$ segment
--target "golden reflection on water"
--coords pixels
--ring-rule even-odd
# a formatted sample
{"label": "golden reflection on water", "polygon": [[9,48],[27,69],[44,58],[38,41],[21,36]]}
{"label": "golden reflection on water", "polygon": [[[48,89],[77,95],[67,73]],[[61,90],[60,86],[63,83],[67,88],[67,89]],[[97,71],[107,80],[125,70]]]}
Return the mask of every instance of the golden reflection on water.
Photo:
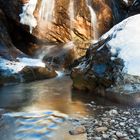
{"label": "golden reflection on water", "polygon": [[25,106],[21,109],[24,111],[29,111],[33,110],[34,111],[45,110],[49,109],[50,110],[56,110],[66,114],[77,116],[84,116],[88,115],[87,109],[85,103],[79,100],[73,100],[72,98],[72,94],[71,90],[72,82],[69,77],[64,77],[62,78],[57,78],[41,82],[35,82],[29,85],[32,92],[33,93],[27,106]]}

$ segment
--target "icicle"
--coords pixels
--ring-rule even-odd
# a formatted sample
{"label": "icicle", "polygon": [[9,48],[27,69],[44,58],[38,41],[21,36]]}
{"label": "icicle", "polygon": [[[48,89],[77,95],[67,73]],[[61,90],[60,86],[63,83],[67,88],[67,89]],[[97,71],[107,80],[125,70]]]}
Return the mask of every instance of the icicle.
{"label": "icicle", "polygon": [[36,7],[37,1],[38,0],[30,0],[29,3],[25,4],[22,9],[22,13],[18,16],[20,16],[20,23],[26,25],[28,25],[30,29],[30,33],[32,33],[33,27],[34,29],[37,25],[37,21],[33,14],[34,11]]}
{"label": "icicle", "polygon": [[69,6],[68,13],[70,20],[70,30],[74,29],[73,28],[73,24],[74,16],[74,4],[73,0],[70,0]]}
{"label": "icicle", "polygon": [[51,23],[53,19],[53,13],[55,5],[55,0],[42,0],[42,2],[40,10],[40,17],[41,19]]}

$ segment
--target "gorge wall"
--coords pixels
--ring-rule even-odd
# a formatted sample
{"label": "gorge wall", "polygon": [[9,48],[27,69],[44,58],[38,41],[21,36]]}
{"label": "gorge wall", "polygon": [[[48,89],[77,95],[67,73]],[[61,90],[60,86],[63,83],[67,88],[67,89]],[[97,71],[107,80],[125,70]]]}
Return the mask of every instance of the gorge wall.
{"label": "gorge wall", "polygon": [[[26,32],[35,37],[36,42],[39,42],[40,40],[44,42],[50,42],[65,43],[70,41],[87,42],[92,39],[97,39],[104,33],[110,29],[113,25],[113,18],[112,11],[108,4],[105,0],[53,0],[49,1],[45,0],[20,0],[22,1],[17,0],[13,1],[9,0],[4,1],[0,0],[1,9],[3,10],[8,19],[12,22],[13,26],[17,26],[21,28]],[[27,48],[31,48],[33,49],[29,51],[32,52],[36,47],[34,44]],[[16,32],[14,27],[11,32],[12,36]],[[14,40],[17,40],[17,36],[22,36],[17,34]],[[26,34],[24,38],[26,38]]]}
{"label": "gorge wall", "polygon": [[5,12],[7,16],[8,16],[17,22],[19,22],[24,25],[26,25],[30,27],[30,32],[35,36],[39,38],[44,39],[48,41],[51,41],[66,42],[70,40],[75,39],[76,37],[81,39],[84,40],[88,40],[92,38],[96,38],[94,33],[96,29],[98,31],[97,35],[98,33],[100,35],[107,31],[112,25],[112,13],[110,8],[106,3],[104,0],[80,0],[76,1],[72,0],[50,0],[52,1],[40,0],[21,1],[15,0],[14,2],[9,0],[10,1],[4,1],[0,0],[1,6]]}
{"label": "gorge wall", "polygon": [[[103,34],[107,31],[115,24],[121,21],[125,18],[134,14],[139,13],[139,2],[132,0],[125,1],[121,0],[116,1],[114,0],[13,0],[15,1],[9,0],[0,0],[0,8],[5,15],[7,21],[8,27],[8,32],[12,42],[15,46],[23,52],[30,55],[34,56],[38,50],[44,46],[52,45],[54,43],[57,48],[65,46],[64,44],[72,41],[75,47],[73,51],[76,51],[76,57],[82,56],[85,52],[85,48],[89,47],[91,40],[96,40]],[[1,16],[0,20],[2,20]]]}

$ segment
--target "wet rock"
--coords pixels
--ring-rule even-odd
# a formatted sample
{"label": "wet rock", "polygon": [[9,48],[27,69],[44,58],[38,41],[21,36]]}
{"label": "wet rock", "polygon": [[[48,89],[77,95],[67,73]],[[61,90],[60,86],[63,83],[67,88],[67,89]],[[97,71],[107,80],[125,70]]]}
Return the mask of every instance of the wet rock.
{"label": "wet rock", "polygon": [[72,135],[77,135],[81,134],[86,133],[86,131],[85,127],[81,126],[77,126],[79,127],[76,127],[72,130],[71,130],[68,132]]}
{"label": "wet rock", "polygon": [[37,80],[41,80],[55,77],[57,75],[54,69],[50,69],[42,67],[31,67],[27,66],[23,68],[20,72],[20,73],[22,76],[24,82],[29,82]]}
{"label": "wet rock", "polygon": [[[139,90],[140,78],[138,68],[130,67],[125,63],[123,62],[129,61],[133,66],[134,62],[134,61],[128,60],[128,58],[126,61],[124,57],[119,57],[119,53],[123,51],[127,51],[127,50],[127,46],[129,49],[134,51],[133,53],[135,53],[134,49],[133,50],[134,45],[132,44],[136,44],[135,46],[137,49],[138,45],[134,42],[137,42],[138,38],[139,30],[137,33],[137,39],[132,39],[133,43],[132,42],[128,45],[126,46],[125,43],[126,42],[124,37],[125,31],[126,31],[131,34],[129,31],[130,28],[125,29],[126,25],[126,24],[130,25],[137,20],[140,16],[136,15],[125,20],[110,30],[109,32],[102,36],[98,42],[93,44],[87,51],[86,55],[82,58],[77,66],[73,68],[71,75],[71,77],[73,80],[73,87],[79,90],[83,90],[91,92],[107,98],[120,103],[127,104],[140,104],[139,95],[140,88]],[[121,43],[120,39],[121,38],[116,36],[120,33],[119,32],[121,28],[121,30],[123,43]],[[132,58],[136,61],[137,61],[137,57],[136,59],[134,54]],[[117,28],[118,30],[118,34],[116,32],[114,37],[114,33]],[[114,44],[114,38],[118,43],[119,44]],[[122,71],[126,68],[127,68],[127,72]],[[126,47],[126,48],[118,48],[121,46]],[[134,73],[130,73],[133,71],[129,70],[132,68]],[[129,38],[130,37],[126,34],[125,36]],[[132,53],[131,51],[126,52],[128,53]],[[119,50],[118,52],[116,49],[117,47]],[[126,22],[128,21],[132,20],[131,21],[133,22]],[[139,24],[139,20],[138,23],[136,24]]]}

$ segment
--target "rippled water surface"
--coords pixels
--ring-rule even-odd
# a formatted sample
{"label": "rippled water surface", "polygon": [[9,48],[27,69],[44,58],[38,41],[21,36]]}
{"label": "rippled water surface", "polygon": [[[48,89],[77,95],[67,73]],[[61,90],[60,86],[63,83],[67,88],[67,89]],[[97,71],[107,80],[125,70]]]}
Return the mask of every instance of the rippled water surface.
{"label": "rippled water surface", "polygon": [[87,113],[85,106],[85,104],[79,99],[72,95],[71,88],[72,82],[69,77],[60,77],[53,79],[24,84],[17,85],[13,86],[9,86],[0,88],[0,108],[4,108],[13,111],[29,111],[50,110],[56,110],[66,114],[77,114],[86,115]]}
{"label": "rippled water surface", "polygon": [[[59,74],[57,78],[41,81],[16,85],[1,87],[0,89],[0,140],[80,140],[86,140],[86,135],[71,136],[68,132],[74,126],[69,120],[70,117],[86,117],[89,115],[93,115],[101,112],[94,111],[94,106],[90,107],[91,104],[95,104],[100,106],[109,105],[115,105],[111,102],[109,102],[105,99],[101,99],[96,97],[91,97],[91,94],[86,93],[81,93],[72,90],[72,82],[69,76],[64,76],[63,74]],[[2,109],[4,109],[4,114],[3,111]]]}
{"label": "rippled water surface", "polygon": [[64,139],[70,140],[74,139],[77,140],[82,139],[80,140],[85,140],[85,135],[76,136],[72,136],[67,132],[74,126],[67,120],[71,116],[76,117],[88,115],[88,110],[85,103],[79,98],[73,95],[71,90],[72,82],[68,76],[64,76],[60,75],[60,77],[52,79],[23,84],[11,86],[1,87],[0,90],[0,108],[5,110],[5,113],[1,113],[0,120],[0,140],[66,140]]}

